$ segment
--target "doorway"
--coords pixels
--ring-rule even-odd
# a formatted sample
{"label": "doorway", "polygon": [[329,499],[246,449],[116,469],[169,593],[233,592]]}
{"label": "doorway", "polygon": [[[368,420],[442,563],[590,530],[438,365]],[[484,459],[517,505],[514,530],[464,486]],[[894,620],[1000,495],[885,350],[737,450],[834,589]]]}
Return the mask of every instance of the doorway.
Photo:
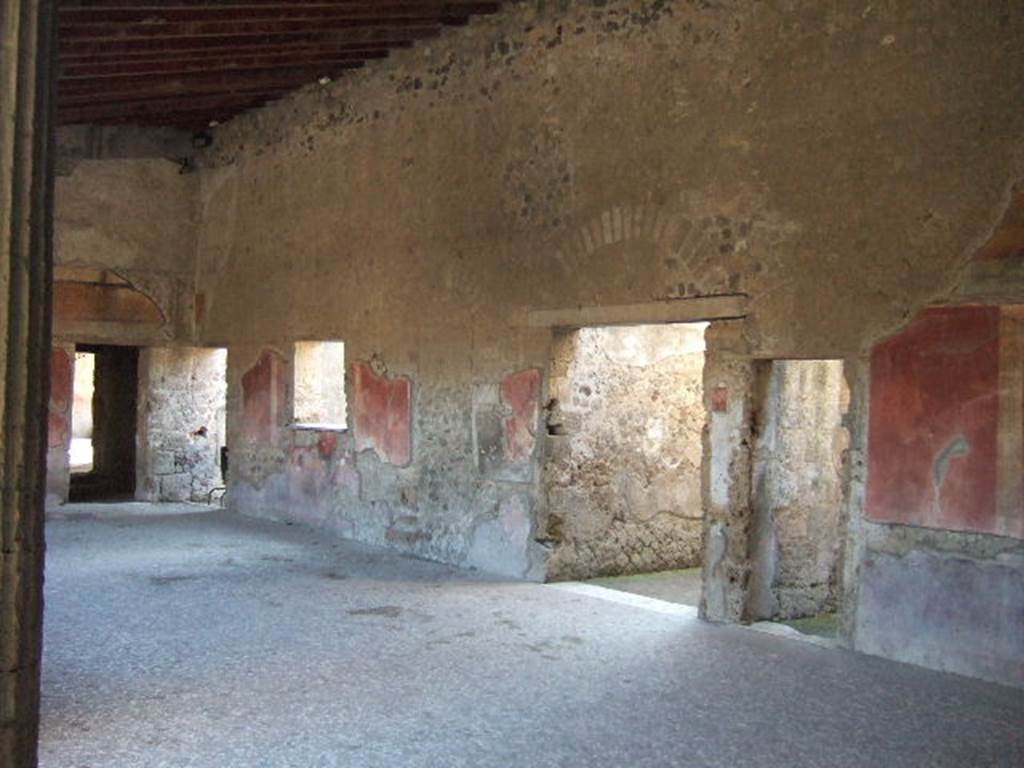
{"label": "doorway", "polygon": [[73,391],[71,477],[68,499],[73,502],[131,500],[135,493],[138,371],[138,348],[104,345],[76,345],[76,368]]}
{"label": "doorway", "polygon": [[702,432],[705,422],[703,395],[704,335],[707,323],[592,327],[556,332],[548,408],[548,436],[544,480],[547,493],[546,536],[552,547],[547,576],[550,581],[592,579],[602,586],[690,605],[699,603],[702,554]]}
{"label": "doorway", "polygon": [[75,351],[73,387],[72,428],[69,456],[70,472],[74,474],[87,474],[93,470],[93,405],[95,370],[95,352]]}

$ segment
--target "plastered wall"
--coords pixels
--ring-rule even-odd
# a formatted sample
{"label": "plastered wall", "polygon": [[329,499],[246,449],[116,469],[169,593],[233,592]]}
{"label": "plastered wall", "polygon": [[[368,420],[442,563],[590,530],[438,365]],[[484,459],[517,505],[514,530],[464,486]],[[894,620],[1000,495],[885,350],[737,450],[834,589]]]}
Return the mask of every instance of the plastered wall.
{"label": "plastered wall", "polygon": [[510,373],[488,384],[466,385],[461,415],[448,399],[452,392],[413,384],[416,368],[389,368],[378,358],[349,360],[347,382],[351,430],[302,429],[293,425],[293,347],[276,347],[231,347],[229,358],[229,441],[232,446],[229,503],[235,511],[321,526],[348,537],[509,576],[540,578],[544,551],[531,537],[537,493],[535,428],[540,414],[540,372],[534,368]]}
{"label": "plastered wall", "polygon": [[[410,378],[411,460],[392,463],[365,449],[359,510],[387,504],[355,528],[378,542],[392,519],[416,517],[416,525],[392,545],[455,562],[467,562],[477,522],[497,519],[501,504],[537,504],[538,455],[514,469],[496,469],[479,455],[480,441],[498,433],[502,379],[518,371],[548,368],[551,332],[524,325],[528,309],[611,304],[741,292],[751,297],[743,333],[749,353],[763,356],[842,357],[901,324],[909,313],[948,290],[973,248],[995,225],[1021,160],[1019,101],[1022,63],[1005,52],[1021,21],[940,1],[912,8],[794,3],[784,8],[725,3],[712,6],[682,3],[522,4],[326,87],[317,86],[217,128],[199,175],[199,335],[249,358],[231,374],[240,377],[262,345],[287,350],[295,339],[343,339],[351,361],[378,360],[391,376]],[[334,484],[322,504],[348,515]],[[265,483],[285,482],[283,457],[268,474]],[[261,505],[266,495],[251,491],[248,504]],[[355,412],[352,445],[361,440]],[[544,535],[533,527],[529,547]]]}
{"label": "plastered wall", "polygon": [[80,157],[65,130],[58,141],[69,155],[55,181],[54,261],[55,267],[53,331],[56,339],[71,342],[161,345],[192,338],[195,311],[196,215],[198,180],[194,174],[184,173],[173,157],[111,157],[106,150],[97,157]]}
{"label": "plastered wall", "polygon": [[870,381],[870,417],[867,435],[867,467],[864,512],[858,539],[857,600],[852,613],[855,646],[868,652],[1024,687],[1024,445],[1024,376],[1024,350],[1020,307],[937,307],[919,314],[905,331],[875,346],[864,374]]}

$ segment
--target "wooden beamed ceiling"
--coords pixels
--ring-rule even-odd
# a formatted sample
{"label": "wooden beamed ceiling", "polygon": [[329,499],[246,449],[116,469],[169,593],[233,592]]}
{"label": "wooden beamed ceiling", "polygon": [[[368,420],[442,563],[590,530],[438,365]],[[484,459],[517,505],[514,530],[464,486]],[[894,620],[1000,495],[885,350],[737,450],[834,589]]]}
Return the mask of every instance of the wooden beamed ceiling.
{"label": "wooden beamed ceiling", "polygon": [[59,0],[58,120],[62,124],[81,123],[159,125],[197,130],[272,100],[324,77],[334,78],[371,60],[385,58],[392,49],[407,47],[439,33],[444,26],[462,25],[473,15],[496,12],[499,1],[450,0]]}

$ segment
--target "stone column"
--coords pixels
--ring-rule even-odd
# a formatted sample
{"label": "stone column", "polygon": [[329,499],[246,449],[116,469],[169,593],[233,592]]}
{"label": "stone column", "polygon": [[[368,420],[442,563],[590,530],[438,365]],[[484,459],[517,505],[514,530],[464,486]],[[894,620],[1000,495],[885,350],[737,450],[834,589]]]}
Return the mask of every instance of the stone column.
{"label": "stone column", "polygon": [[51,106],[56,3],[42,0],[5,0],[0,6],[0,764],[6,768],[29,768],[36,765],[38,735],[43,567],[43,523],[49,359],[50,349],[52,178],[50,162],[53,127]]}
{"label": "stone column", "polygon": [[753,413],[757,380],[755,363],[749,355],[742,333],[742,321],[712,322],[706,333],[706,354],[704,372],[705,405],[708,419],[704,434],[702,473],[704,524],[703,594],[700,609],[701,619],[717,622],[738,622],[743,620],[748,597],[751,568],[749,546],[753,513],[751,499],[751,477],[753,442]]}
{"label": "stone column", "polygon": [[854,647],[859,577],[859,571],[864,549],[863,518],[867,484],[868,428],[870,386],[870,356],[847,358],[844,362],[844,372],[850,392],[850,402],[844,421],[850,437],[843,481],[844,507],[840,528],[844,537],[840,553],[839,572],[840,583],[839,604],[839,641],[849,647]]}

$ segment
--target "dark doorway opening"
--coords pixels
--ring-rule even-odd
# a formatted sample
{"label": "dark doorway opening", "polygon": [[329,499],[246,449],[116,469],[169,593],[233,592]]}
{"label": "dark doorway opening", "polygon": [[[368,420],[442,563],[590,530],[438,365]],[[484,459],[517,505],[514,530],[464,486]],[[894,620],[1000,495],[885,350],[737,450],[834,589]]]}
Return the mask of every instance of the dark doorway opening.
{"label": "dark doorway opening", "polygon": [[91,406],[92,424],[92,464],[89,471],[72,474],[68,499],[74,502],[127,500],[134,499],[136,482],[136,450],[138,367],[139,349],[131,347],[82,344],[76,346],[76,352],[92,354],[94,363]]}

